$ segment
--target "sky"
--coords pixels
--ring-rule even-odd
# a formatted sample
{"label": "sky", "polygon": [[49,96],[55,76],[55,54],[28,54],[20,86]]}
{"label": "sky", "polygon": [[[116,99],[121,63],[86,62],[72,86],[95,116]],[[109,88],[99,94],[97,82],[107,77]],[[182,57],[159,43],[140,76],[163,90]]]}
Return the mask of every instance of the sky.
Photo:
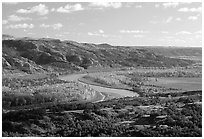
{"label": "sky", "polygon": [[18,37],[49,38],[57,38],[63,40],[70,40],[80,42],[97,43],[108,43],[112,45],[121,46],[182,46],[201,47],[202,43],[202,4],[198,2],[143,2],[74,2],[56,2],[58,3],[50,2],[20,2],[14,3],[2,3],[2,33]]}

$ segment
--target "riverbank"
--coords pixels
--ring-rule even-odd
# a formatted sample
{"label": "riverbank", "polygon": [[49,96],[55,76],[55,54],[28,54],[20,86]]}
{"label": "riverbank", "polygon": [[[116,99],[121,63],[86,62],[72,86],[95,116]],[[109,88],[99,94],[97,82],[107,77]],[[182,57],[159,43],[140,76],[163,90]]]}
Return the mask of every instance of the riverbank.
{"label": "riverbank", "polygon": [[138,96],[140,95],[136,93],[129,90],[113,88],[105,86],[93,84],[87,81],[81,79],[83,78],[83,77],[87,75],[88,74],[74,74],[70,75],[62,76],[60,78],[61,80],[70,81],[75,81],[81,83],[85,85],[87,85],[91,88],[97,92],[95,97],[90,101],[94,102],[98,102],[103,101],[108,99],[124,97],[129,97]]}
{"label": "riverbank", "polygon": [[92,80],[88,80],[82,77],[83,78],[79,78],[78,81],[83,83],[91,85],[98,86],[106,88],[117,89],[125,90],[132,91],[130,88],[118,87],[114,86],[110,86],[106,85],[91,81]]}

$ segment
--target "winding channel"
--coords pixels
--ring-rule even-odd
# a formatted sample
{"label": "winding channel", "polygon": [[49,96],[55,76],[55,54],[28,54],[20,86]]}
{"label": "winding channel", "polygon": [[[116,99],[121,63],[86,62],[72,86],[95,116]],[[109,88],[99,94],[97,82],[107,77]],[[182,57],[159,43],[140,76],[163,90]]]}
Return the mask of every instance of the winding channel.
{"label": "winding channel", "polygon": [[60,76],[59,78],[63,80],[70,81],[74,81],[79,82],[82,84],[90,85],[88,86],[101,94],[100,95],[103,97],[101,99],[97,100],[94,101],[97,102],[104,101],[105,99],[105,95],[102,94],[104,93],[113,95],[114,93],[116,97],[117,96],[122,97],[127,97],[140,96],[136,93],[128,90],[120,89],[109,88],[100,86],[93,85],[83,82],[81,82],[77,79],[79,79],[86,75],[88,74],[74,74],[70,75]]}

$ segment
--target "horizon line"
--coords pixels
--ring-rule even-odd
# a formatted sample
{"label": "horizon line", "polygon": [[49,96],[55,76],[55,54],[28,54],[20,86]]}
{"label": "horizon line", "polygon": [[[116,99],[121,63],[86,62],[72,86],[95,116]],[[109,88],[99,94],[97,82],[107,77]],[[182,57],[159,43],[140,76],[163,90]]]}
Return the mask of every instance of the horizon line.
{"label": "horizon line", "polygon": [[2,42],[3,40],[3,35],[7,35],[15,38],[18,39],[28,38],[33,39],[52,39],[59,40],[63,42],[64,41],[71,41],[79,43],[86,43],[99,45],[103,44],[107,44],[112,46],[121,47],[175,47],[179,48],[177,47],[192,48],[202,48],[202,44],[201,46],[183,46],[167,45],[155,45],[157,46],[153,45],[126,45],[128,46],[122,45],[115,45],[105,42],[98,43],[88,42],[79,42],[75,40],[63,39],[58,38],[46,37],[39,37],[41,38],[33,37],[25,37],[27,36],[21,37],[15,37],[14,35],[6,34],[2,33]]}

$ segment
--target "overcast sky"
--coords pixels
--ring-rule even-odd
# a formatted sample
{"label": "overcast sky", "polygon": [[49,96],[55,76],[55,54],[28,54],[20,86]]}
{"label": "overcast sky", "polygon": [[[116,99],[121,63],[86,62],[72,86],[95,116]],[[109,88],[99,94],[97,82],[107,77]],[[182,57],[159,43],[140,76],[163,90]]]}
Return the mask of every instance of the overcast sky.
{"label": "overcast sky", "polygon": [[122,3],[118,2],[114,3],[64,3],[58,3],[2,3],[2,33],[12,35],[19,37],[35,37],[33,38],[45,37],[58,38],[64,40],[71,40],[80,42],[99,43],[109,43],[113,45],[125,45],[127,46],[131,45],[136,46],[140,45],[145,46],[201,46],[202,26],[202,12],[201,3],[156,3],[152,2],[138,3]]}

